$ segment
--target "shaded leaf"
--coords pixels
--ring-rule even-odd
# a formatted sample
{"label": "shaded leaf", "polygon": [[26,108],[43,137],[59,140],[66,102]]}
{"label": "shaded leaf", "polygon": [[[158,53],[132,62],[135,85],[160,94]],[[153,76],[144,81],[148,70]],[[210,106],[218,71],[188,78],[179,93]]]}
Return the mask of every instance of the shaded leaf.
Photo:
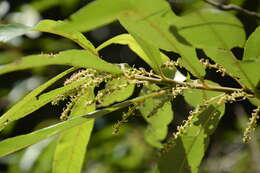
{"label": "shaded leaf", "polygon": [[[120,102],[125,100],[133,94],[135,87],[135,85],[133,84],[129,84],[125,78],[121,78],[117,79],[114,79],[110,81],[107,82],[106,85],[105,89],[104,89],[98,92],[104,92],[104,96],[101,99],[101,103],[99,103],[103,106],[107,106],[112,104],[116,102]],[[121,86],[123,87],[120,87]]]}
{"label": "shaded leaf", "polygon": [[[53,167],[52,173],[80,173],[82,168],[85,156],[86,150],[94,124],[94,119],[87,122],[70,129],[66,131],[60,135],[58,143],[56,149],[54,156]],[[86,106],[87,101],[95,99],[94,98],[93,88],[88,88],[86,94],[79,97],[72,109],[69,118],[75,117],[76,116],[85,114],[91,112],[95,110],[95,104],[89,105]]]}
{"label": "shaded leaf", "polygon": [[[174,170],[177,172],[181,173],[185,172],[189,173],[190,172],[194,173],[198,172],[198,168],[203,158],[208,145],[210,136],[215,130],[224,112],[224,105],[219,105],[214,101],[207,109],[200,114],[196,116],[196,118],[192,120],[192,126],[188,127],[185,133],[175,140],[175,145],[173,145],[169,152],[163,155],[159,162],[159,166],[161,173],[165,173],[169,170]],[[206,91],[193,89],[189,89],[184,91],[184,95],[185,99],[190,105],[195,106],[202,104],[207,100],[220,95],[221,93],[213,91]],[[216,83],[209,81],[204,81],[207,83],[213,85],[217,85]]]}
{"label": "shaded leaf", "polygon": [[[170,101],[167,101],[163,104],[156,110],[154,110],[154,108],[161,104],[163,100],[163,98],[162,97],[158,97],[154,98],[146,99],[142,104],[139,109],[141,113],[144,118],[148,123],[148,126],[144,134],[145,136],[146,141],[151,145],[155,147],[161,148],[162,146],[161,141],[164,140],[167,135],[169,122],[170,123],[173,119],[173,114]],[[140,95],[145,95],[150,92],[148,91],[151,90],[155,90],[159,89],[159,87],[155,85],[148,85],[150,86],[145,86],[142,90]],[[154,112],[152,115],[150,114]]]}
{"label": "shaded leaf", "polygon": [[37,67],[51,65],[69,65],[78,67],[91,68],[98,70],[117,74],[122,73],[118,66],[111,64],[88,52],[84,50],[68,50],[55,55],[50,54],[34,55],[27,56],[12,63],[0,67],[0,75],[11,72],[21,70]]}
{"label": "shaded leaf", "polygon": [[31,30],[31,27],[26,26],[21,24],[11,24],[7,25],[0,25],[0,42],[6,42],[16,37],[20,36],[24,34],[30,30]]}
{"label": "shaded leaf", "polygon": [[172,149],[161,157],[159,164],[160,173],[167,173],[171,170],[173,170],[177,173],[198,173],[198,168],[206,150],[209,143],[209,136],[214,132],[217,125],[223,114],[224,106],[220,107],[216,107],[211,104],[209,107],[194,119],[191,126],[187,129],[185,133],[178,138],[175,142],[175,144]]}

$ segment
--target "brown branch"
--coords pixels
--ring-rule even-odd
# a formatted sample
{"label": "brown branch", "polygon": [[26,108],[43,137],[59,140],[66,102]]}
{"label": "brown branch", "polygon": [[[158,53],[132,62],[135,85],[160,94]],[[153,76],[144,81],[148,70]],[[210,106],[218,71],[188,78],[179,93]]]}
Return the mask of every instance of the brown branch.
{"label": "brown branch", "polygon": [[241,7],[236,5],[230,4],[227,5],[215,2],[211,0],[202,0],[205,2],[209,4],[222,10],[228,11],[232,10],[237,11],[245,15],[249,16],[254,17],[260,20],[260,14],[252,11],[246,10],[248,9],[241,8]]}

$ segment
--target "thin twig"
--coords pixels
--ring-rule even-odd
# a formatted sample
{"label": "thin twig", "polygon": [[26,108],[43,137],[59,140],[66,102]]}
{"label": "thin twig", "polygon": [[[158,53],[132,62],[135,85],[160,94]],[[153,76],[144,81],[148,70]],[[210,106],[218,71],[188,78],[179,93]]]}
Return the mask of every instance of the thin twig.
{"label": "thin twig", "polygon": [[197,89],[213,91],[229,93],[235,92],[239,92],[243,91],[247,93],[249,97],[253,97],[253,93],[249,90],[244,89],[240,88],[234,88],[218,86],[210,85],[208,83],[206,88],[205,85],[204,85],[200,83],[188,82],[182,82],[173,80],[169,78],[156,78],[139,75],[136,75],[132,76],[128,76],[128,78],[147,81],[154,83],[167,84],[174,85],[178,84],[179,85],[188,86],[192,88]]}
{"label": "thin twig", "polygon": [[205,2],[209,4],[222,10],[230,11],[231,10],[237,11],[245,15],[249,16],[254,17],[260,20],[260,14],[252,11],[250,11],[246,9],[242,8],[239,6],[233,4],[229,4],[227,5],[215,2],[211,0],[202,0]]}

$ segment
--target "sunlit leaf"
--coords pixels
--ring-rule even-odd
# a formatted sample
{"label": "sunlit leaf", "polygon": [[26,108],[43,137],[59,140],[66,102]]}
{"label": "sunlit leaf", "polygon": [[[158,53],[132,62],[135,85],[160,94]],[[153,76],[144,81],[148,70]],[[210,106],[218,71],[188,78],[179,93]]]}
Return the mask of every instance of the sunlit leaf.
{"label": "sunlit leaf", "polygon": [[97,50],[96,52],[95,48],[89,40],[87,40],[85,36],[79,32],[75,31],[72,31],[68,32],[60,30],[54,27],[57,27],[55,26],[65,23],[61,21],[46,20],[42,20],[32,29],[36,31],[46,32],[62,36],[67,38],[70,39],[75,42],[83,48],[87,50],[88,50],[95,55],[97,55]]}
{"label": "sunlit leaf", "polygon": [[249,60],[241,61],[236,59],[231,51],[222,49],[205,49],[206,54],[217,63],[223,67],[230,73],[234,76],[240,79],[243,84],[249,88],[253,89],[254,90],[257,86],[259,82],[260,78],[260,76],[256,74],[260,74],[260,67],[259,69],[260,63],[260,59]]}
{"label": "sunlit leaf", "polygon": [[161,55],[159,49],[155,47],[149,43],[147,42],[137,35],[133,33],[131,33],[131,34],[140,46],[147,56],[152,64],[151,65],[153,66],[151,66],[156,73],[163,75],[162,69],[161,66],[163,65],[163,61],[161,57]]}
{"label": "sunlit leaf", "polygon": [[118,66],[106,62],[98,57],[91,54],[87,51],[83,50],[67,50],[69,51],[64,51],[54,55],[50,54],[33,55],[27,56],[18,60],[13,63],[1,66],[0,69],[0,75],[11,72],[21,70],[37,67],[51,65],[69,65],[78,67],[91,68],[102,71],[118,74],[118,73],[122,73]]}
{"label": "sunlit leaf", "polygon": [[260,27],[258,27],[250,36],[247,41],[245,46],[244,51],[243,60],[248,60],[253,59],[260,58],[260,47],[259,49],[260,41]]}
{"label": "sunlit leaf", "polygon": [[138,6],[133,10],[127,13],[123,13],[119,16],[119,20],[122,25],[131,33],[135,33],[139,37],[158,48],[165,49],[163,50],[173,51],[180,54],[182,61],[185,62],[181,64],[190,71],[194,76],[201,78],[205,73],[204,69],[200,63],[195,53],[195,49],[191,47],[191,45],[177,33],[173,34],[170,31],[171,24],[178,18],[172,11],[169,5],[166,1],[162,0],[155,0],[151,4],[149,0],[141,0]]}
{"label": "sunlit leaf", "polygon": [[65,31],[71,31],[75,30],[79,31],[83,31],[85,32],[94,29],[98,27],[112,22],[115,21],[118,15],[132,9],[136,6],[138,5],[138,0],[113,0],[112,4],[110,0],[97,0],[93,2],[82,8],[71,16],[70,15],[70,20],[65,23],[60,25],[61,26],[57,26],[58,29],[61,29]]}
{"label": "sunlit leaf", "polygon": [[32,28],[21,24],[10,24],[8,25],[0,25],[0,42],[5,42],[10,40],[14,38],[22,35],[29,31]]}
{"label": "sunlit leaf", "polygon": [[[99,51],[104,48],[112,44],[117,44],[128,45],[130,49],[134,52],[141,58],[149,65],[152,67],[153,67],[153,64],[149,58],[140,46],[133,37],[129,34],[122,34],[114,37],[101,44],[97,49]],[[162,60],[162,62],[165,62],[170,60],[166,55],[160,52],[160,56]]]}
{"label": "sunlit leaf", "polygon": [[[59,136],[59,142],[58,142],[54,156],[53,167],[53,173],[65,173],[63,172],[72,173],[80,173],[83,165],[84,157],[85,159],[86,148],[88,144],[93,127],[94,123],[94,119],[87,122],[77,126],[71,129],[66,131]],[[95,104],[90,105],[86,106],[87,101],[95,99],[94,98],[93,88],[88,88],[86,94],[79,97],[72,109],[69,118],[75,117],[76,116],[85,114],[91,112],[95,110]]]}
{"label": "sunlit leaf", "polygon": [[107,108],[101,109],[84,115],[78,116],[76,116],[63,122],[41,129],[25,135],[22,135],[11,138],[6,139],[0,142],[0,157],[2,157],[9,154],[29,146],[42,140],[49,137],[53,136],[77,126],[81,125],[96,118],[101,117],[107,114],[112,112],[129,106],[138,102],[141,102],[149,98],[154,97],[159,95],[161,94],[156,93],[152,93],[144,96],[137,97],[133,99],[125,101],[121,103],[115,104]]}
{"label": "sunlit leaf", "polygon": [[87,81],[85,80],[81,80],[70,84],[60,88],[55,89],[43,94],[39,95],[43,90],[61,77],[68,73],[67,72],[57,76],[51,80],[47,82],[24,97],[21,101],[16,104],[10,109],[0,117],[0,130],[1,130],[10,123],[27,115],[33,112],[46,104],[50,102],[54,99],[59,95],[67,92],[85,83]]}
{"label": "sunlit leaf", "polygon": [[42,173],[47,173],[51,172],[51,168],[50,166],[52,163],[54,153],[57,142],[56,138],[55,140],[52,141],[44,148],[43,149],[38,157],[38,158],[32,169],[32,172],[35,173],[41,172]]}
{"label": "sunlit leaf", "polygon": [[177,19],[172,22],[172,28],[176,28],[176,32],[185,38],[189,42],[196,47],[201,48],[211,47],[218,48],[223,48],[230,49],[237,46],[242,47],[244,46],[245,38],[245,34],[242,23],[232,15],[226,12],[215,9],[201,9],[203,10],[198,10],[189,14],[187,14]]}

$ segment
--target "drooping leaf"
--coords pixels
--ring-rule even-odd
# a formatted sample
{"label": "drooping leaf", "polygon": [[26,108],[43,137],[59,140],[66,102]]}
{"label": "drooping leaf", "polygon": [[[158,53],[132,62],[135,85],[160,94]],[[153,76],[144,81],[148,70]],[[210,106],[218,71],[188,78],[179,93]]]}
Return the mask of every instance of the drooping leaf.
{"label": "drooping leaf", "polygon": [[[169,170],[174,170],[178,173],[187,172],[195,173],[198,172],[198,168],[205,154],[209,140],[210,136],[214,131],[223,115],[224,110],[224,106],[220,106],[215,102],[219,99],[216,99],[207,109],[193,119],[191,126],[187,128],[186,132],[177,139],[171,149],[168,150],[170,151],[161,157],[159,164],[159,166],[161,173],[165,173]],[[193,89],[189,89],[184,91],[184,98],[190,105],[195,106],[203,104],[205,101],[221,95],[221,93],[213,91],[206,91]],[[217,84],[213,82],[209,81],[204,81],[208,84],[217,86]]]}
{"label": "drooping leaf", "polygon": [[69,51],[65,51],[58,53],[60,54],[52,55],[51,54],[33,55],[27,56],[21,59],[20,59],[13,63],[5,65],[0,68],[0,75],[11,72],[21,70],[37,67],[41,66],[54,65],[69,65],[79,67],[87,68],[91,68],[102,71],[118,74],[122,73],[118,66],[106,62],[98,57],[91,54],[87,51],[83,50],[67,50]]}
{"label": "drooping leaf", "polygon": [[[94,119],[70,129],[62,133],[59,137],[59,142],[58,142],[54,156],[53,164],[53,168],[52,173],[63,173],[65,172],[70,173],[80,173],[83,165],[84,157],[85,159],[86,148],[88,144],[93,127],[94,123]],[[73,107],[69,116],[71,118],[76,116],[85,114],[91,112],[95,110],[95,104],[90,105],[86,106],[87,101],[93,100],[94,98],[93,88],[87,88],[88,92],[80,97],[78,99]]]}
{"label": "drooping leaf", "polygon": [[166,1],[162,0],[155,0],[151,4],[149,0],[140,0],[138,6],[133,10],[127,13],[123,13],[119,16],[119,20],[122,25],[130,32],[128,33],[134,33],[144,40],[158,48],[179,53],[181,56],[183,62],[184,60],[183,66],[196,76],[200,78],[205,75],[205,71],[198,59],[195,53],[190,53],[190,51],[195,52],[195,48],[188,47],[192,45],[186,43],[180,35],[173,35],[170,31],[171,24],[178,18],[172,11],[169,5]]}
{"label": "drooping leaf", "polygon": [[116,102],[120,102],[127,99],[129,97],[133,94],[135,86],[134,84],[129,84],[125,78],[121,78],[117,79],[114,79],[110,81],[107,82],[106,85],[105,89],[104,89],[98,92],[104,93],[104,96],[102,96],[100,105],[101,104],[103,106],[107,106],[112,104]]}
{"label": "drooping leaf", "polygon": [[32,28],[21,24],[10,24],[8,25],[0,25],[0,42],[5,42],[10,40],[14,38],[22,35],[29,31]]}
{"label": "drooping leaf", "polygon": [[223,48],[230,49],[234,47],[243,47],[245,40],[245,34],[242,23],[238,19],[232,15],[226,12],[210,8],[212,9],[206,9],[198,10],[189,14],[187,14],[177,19],[172,22],[172,27],[176,27],[177,32],[182,36],[195,47],[202,48],[212,47],[217,48]]}
{"label": "drooping leaf", "polygon": [[[161,148],[162,146],[161,141],[164,140],[167,135],[169,122],[170,123],[173,119],[173,114],[170,101],[166,101],[166,102],[162,104],[164,98],[160,97],[156,97],[158,98],[154,98],[146,99],[143,103],[139,109],[141,113],[144,118],[148,123],[148,126],[144,134],[145,136],[146,141],[151,145],[155,147]],[[150,92],[148,91],[151,90],[155,90],[159,89],[159,87],[155,85],[148,85],[150,86],[145,86],[142,90],[140,95],[145,95]],[[158,105],[163,104],[156,110],[154,110]]]}
{"label": "drooping leaf", "polygon": [[260,27],[258,27],[250,36],[247,41],[245,46],[244,51],[243,60],[248,60],[253,59],[260,58],[260,47],[259,49],[260,41]]}
{"label": "drooping leaf", "polygon": [[177,173],[198,173],[198,167],[203,157],[207,147],[209,143],[209,136],[214,132],[217,125],[223,114],[224,106],[218,107],[211,105],[199,115],[192,121],[192,125],[188,128],[187,128],[186,132],[182,135],[175,141],[175,145],[166,153],[160,158],[159,165],[160,173],[167,173],[172,170]]}
{"label": "drooping leaf", "polygon": [[41,129],[25,135],[22,135],[11,138],[6,139],[0,142],[0,157],[2,157],[9,154],[29,146],[42,140],[49,137],[53,136],[70,129],[83,124],[94,119],[105,115],[112,112],[129,106],[138,102],[141,102],[149,98],[158,96],[161,93],[152,93],[144,96],[142,96],[113,105],[107,108],[102,109],[83,115],[74,117],[65,121],[46,128]]}
{"label": "drooping leaf", "polygon": [[88,80],[80,80],[60,88],[55,89],[49,92],[39,95],[43,90],[68,72],[64,72],[66,73],[61,74],[53,79],[44,84],[30,93],[26,96],[19,102],[10,109],[0,117],[0,130],[1,130],[10,123],[23,117],[33,112],[46,104],[50,102],[58,96],[71,90],[85,83]]}
{"label": "drooping leaf", "polygon": [[[104,48],[110,45],[111,44],[117,44],[128,45],[130,49],[134,52],[151,67],[153,67],[153,63],[151,61],[133,37],[129,34],[122,34],[114,37],[101,44],[97,49],[99,51]],[[162,68],[164,75],[175,80],[175,79],[178,80],[180,79],[181,81],[185,80],[185,76],[184,76],[176,69],[172,69]],[[160,56],[163,64],[164,63],[171,60],[169,58],[169,57],[164,54],[165,53],[160,52]],[[185,62],[180,61],[180,63],[185,65]],[[192,53],[190,54],[194,53],[194,54],[196,57],[195,52],[190,52]],[[194,63],[196,63],[195,61]]]}
{"label": "drooping leaf", "polygon": [[42,20],[32,29],[36,31],[46,32],[62,36],[67,38],[70,39],[75,42],[83,48],[87,50],[88,50],[95,55],[97,55],[97,52],[95,48],[89,40],[81,33],[76,31],[72,31],[68,32],[60,30],[54,27],[57,27],[55,26],[65,23],[61,21],[46,20]]}
{"label": "drooping leaf", "polygon": [[234,76],[240,79],[243,84],[249,88],[255,90],[259,82],[260,78],[260,76],[256,74],[260,74],[260,69],[259,67],[260,63],[260,59],[256,59],[241,61],[236,59],[231,51],[222,49],[204,49],[207,55],[217,63],[223,67],[230,73]]}
{"label": "drooping leaf", "polygon": [[131,33],[131,34],[140,46],[147,56],[152,64],[151,65],[153,66],[151,66],[156,73],[163,75],[163,74],[161,66],[163,65],[163,61],[161,57],[161,55],[159,49],[147,42],[137,35],[133,33]]}
{"label": "drooping leaf", "polygon": [[[152,67],[153,67],[153,64],[149,58],[144,51],[136,41],[130,34],[122,34],[114,37],[101,44],[97,49],[99,51],[104,48],[110,45],[111,44],[117,44],[128,45],[130,49],[134,52],[141,58],[149,65]],[[160,52],[160,56],[162,60],[162,62],[165,62],[170,60],[166,55]]]}

